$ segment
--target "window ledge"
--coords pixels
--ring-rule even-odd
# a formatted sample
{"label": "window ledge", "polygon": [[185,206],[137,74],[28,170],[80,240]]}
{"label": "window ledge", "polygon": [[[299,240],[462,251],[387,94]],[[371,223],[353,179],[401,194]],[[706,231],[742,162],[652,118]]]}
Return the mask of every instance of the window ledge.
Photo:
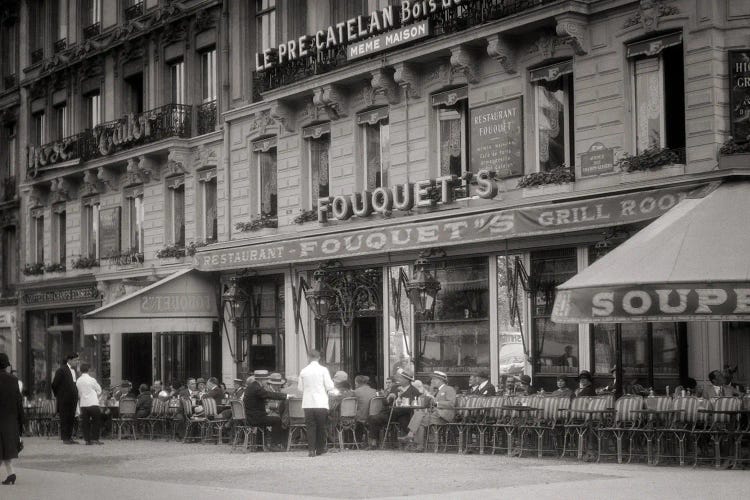
{"label": "window ledge", "polygon": [[675,164],[661,167],[657,169],[649,170],[626,172],[621,173],[621,183],[629,183],[646,181],[656,179],[681,175],[684,175],[685,171],[685,164]]}

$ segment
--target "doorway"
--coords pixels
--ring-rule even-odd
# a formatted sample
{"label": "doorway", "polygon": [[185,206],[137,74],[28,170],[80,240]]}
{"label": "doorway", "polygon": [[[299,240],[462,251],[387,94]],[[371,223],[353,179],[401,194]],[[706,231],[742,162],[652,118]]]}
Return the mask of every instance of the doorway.
{"label": "doorway", "polygon": [[124,333],[122,339],[122,369],[123,379],[131,382],[135,388],[142,384],[152,385],[152,335],[148,333]]}
{"label": "doorway", "polygon": [[354,347],[354,372],[352,378],[357,375],[364,375],[369,376],[373,387],[380,387],[382,382],[382,368],[383,364],[382,355],[382,338],[380,334],[381,328],[381,322],[380,317],[367,316],[355,318],[353,327]]}

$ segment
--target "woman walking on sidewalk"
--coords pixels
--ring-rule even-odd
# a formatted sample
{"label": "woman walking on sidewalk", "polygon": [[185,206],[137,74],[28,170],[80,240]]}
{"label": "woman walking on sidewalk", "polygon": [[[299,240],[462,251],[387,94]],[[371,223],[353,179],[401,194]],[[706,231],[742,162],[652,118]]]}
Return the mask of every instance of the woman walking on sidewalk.
{"label": "woman walking on sidewalk", "polygon": [[10,364],[8,356],[4,353],[0,353],[0,457],[6,468],[8,476],[1,484],[6,485],[14,484],[16,479],[13,467],[12,460],[17,458],[21,442],[20,438],[23,427],[23,411],[22,398],[16,377],[10,375]]}

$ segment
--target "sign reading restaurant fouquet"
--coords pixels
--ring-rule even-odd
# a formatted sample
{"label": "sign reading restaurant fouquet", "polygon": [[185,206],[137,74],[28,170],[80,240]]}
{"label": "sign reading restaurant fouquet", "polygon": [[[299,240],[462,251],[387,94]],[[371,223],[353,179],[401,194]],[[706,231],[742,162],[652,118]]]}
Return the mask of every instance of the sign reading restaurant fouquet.
{"label": "sign reading restaurant fouquet", "polygon": [[348,19],[318,30],[315,34],[302,36],[282,43],[275,48],[269,48],[256,55],[256,71],[263,71],[285,63],[344,45],[350,46],[346,57],[353,59],[392,48],[429,35],[428,16],[440,10],[447,9],[460,5],[467,0],[404,0],[397,6],[389,5],[366,16],[361,15]]}
{"label": "sign reading restaurant fouquet", "polygon": [[495,173],[499,178],[523,175],[523,117],[522,98],[518,97],[513,99],[470,109],[470,128],[471,162],[472,168],[488,170]]}
{"label": "sign reading restaurant fouquet", "polygon": [[107,257],[120,254],[120,243],[121,239],[120,220],[120,207],[111,207],[111,208],[99,210],[99,233],[100,255]]}
{"label": "sign reading restaurant fouquet", "polygon": [[142,296],[140,302],[140,311],[147,314],[170,313],[187,313],[212,312],[211,302],[212,298],[209,294],[191,293],[173,293],[171,294],[150,294]]}
{"label": "sign reading restaurant fouquet", "polygon": [[587,152],[582,153],[581,158],[581,177],[593,176],[606,173],[610,173],[614,171],[614,150],[611,148],[606,148],[601,142],[596,142],[591,146]]}
{"label": "sign reading restaurant fouquet", "polygon": [[70,302],[93,300],[99,299],[99,292],[96,286],[81,286],[68,288],[48,290],[28,291],[24,292],[22,298],[23,303],[27,305]]}
{"label": "sign reading restaurant fouquet", "polygon": [[387,226],[302,238],[295,238],[234,248],[200,251],[194,256],[197,269],[209,271],[254,266],[267,266],[305,261],[326,260],[342,255],[353,256],[384,253],[498,240],[513,238],[546,235],[626,224],[654,219],[666,212],[699,186],[676,187],[542,206],[499,210],[439,220],[399,224],[392,223]]}
{"label": "sign reading restaurant fouquet", "polygon": [[731,136],[736,140],[742,141],[750,138],[750,49],[729,51],[730,89]]}
{"label": "sign reading restaurant fouquet", "polygon": [[698,319],[712,319],[728,321],[747,321],[750,317],[750,282],[711,283],[646,284],[631,286],[613,286],[558,290],[552,317],[553,321],[570,323],[588,322],[593,323],[608,322],[657,321],[690,321]]}

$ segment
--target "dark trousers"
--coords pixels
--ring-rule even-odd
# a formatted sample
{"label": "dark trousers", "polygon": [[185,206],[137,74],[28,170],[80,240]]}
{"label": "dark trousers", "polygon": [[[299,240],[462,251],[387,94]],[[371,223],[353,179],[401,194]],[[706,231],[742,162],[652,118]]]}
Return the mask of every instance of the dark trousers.
{"label": "dark trousers", "polygon": [[325,449],[325,444],[327,428],[328,409],[322,408],[304,408],[306,430],[308,442],[308,447],[309,451],[323,452]]}
{"label": "dark trousers", "polygon": [[252,418],[248,417],[246,420],[247,425],[262,427],[271,427],[271,443],[275,445],[283,444],[284,440],[284,431],[282,427],[281,417],[273,415],[264,415],[262,416],[253,416]]}
{"label": "dark trousers", "polygon": [[74,427],[76,404],[62,403],[58,402],[58,411],[60,419],[60,431],[61,439],[65,441],[72,439],[73,427]]}
{"label": "dark trousers", "polygon": [[87,442],[99,440],[100,434],[101,412],[99,406],[91,406],[87,407],[82,407],[80,419],[81,427],[84,439]]}

